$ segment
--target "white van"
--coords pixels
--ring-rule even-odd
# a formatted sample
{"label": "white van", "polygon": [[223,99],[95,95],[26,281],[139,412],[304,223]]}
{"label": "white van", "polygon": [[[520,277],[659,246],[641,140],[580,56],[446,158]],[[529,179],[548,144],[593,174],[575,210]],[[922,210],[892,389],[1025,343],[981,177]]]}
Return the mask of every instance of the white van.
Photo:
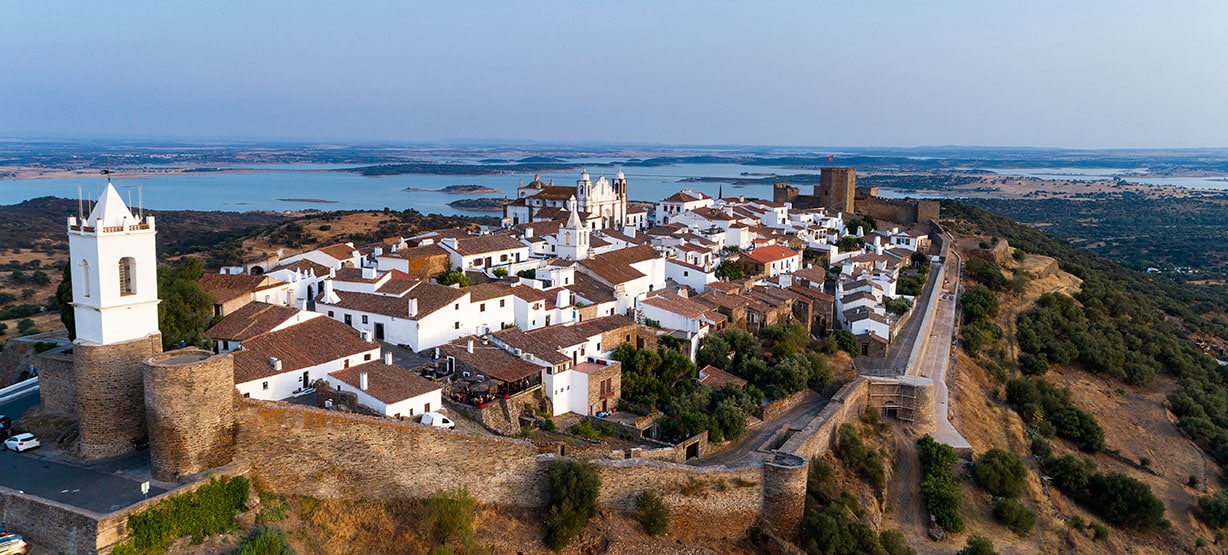
{"label": "white van", "polygon": [[427,412],[422,415],[421,423],[428,426],[451,429],[455,428],[455,423],[443,415],[437,412]]}

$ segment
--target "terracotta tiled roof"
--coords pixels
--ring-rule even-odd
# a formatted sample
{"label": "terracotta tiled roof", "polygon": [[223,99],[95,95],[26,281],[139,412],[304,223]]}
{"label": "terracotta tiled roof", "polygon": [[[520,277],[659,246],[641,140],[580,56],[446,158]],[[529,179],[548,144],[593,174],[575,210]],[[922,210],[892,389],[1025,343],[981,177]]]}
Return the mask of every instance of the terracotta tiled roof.
{"label": "terracotta tiled roof", "polygon": [[[408,317],[408,299],[418,299],[418,318],[431,314],[454,303],[464,296],[464,290],[430,283],[421,283],[403,296],[398,297],[369,293],[342,291],[334,291],[340,301],[333,306],[345,309],[404,318]],[[322,302],[323,293],[317,298],[317,302]]]}
{"label": "terracotta tiled roof", "polygon": [[491,282],[472,286],[465,288],[464,291],[470,294],[472,302],[478,302],[503,297],[507,297],[512,295],[511,287],[503,283]]}
{"label": "terracotta tiled roof", "polygon": [[813,287],[805,287],[797,285],[793,285],[788,289],[795,293],[811,299],[830,303],[834,301],[834,297],[833,296]]}
{"label": "terracotta tiled roof", "polygon": [[[362,340],[358,331],[340,322],[324,317],[317,317],[284,329],[257,336],[244,343],[244,349],[233,352],[234,360],[235,383],[240,384],[286,372],[295,371],[332,362],[379,348],[379,343]],[[271,362],[272,357],[281,361],[282,369],[277,371]]]}
{"label": "terracotta tiled roof", "polygon": [[529,332],[525,332],[517,328],[510,328],[493,332],[492,336],[512,348],[517,348],[551,364],[555,365],[570,361],[571,357],[560,352],[560,348],[576,346],[584,342],[586,338],[581,338],[572,330],[565,326],[555,326],[541,329],[535,331],[547,330],[549,334],[540,334]]}
{"label": "terracotta tiled roof", "polygon": [[704,316],[711,308],[703,304],[690,299],[682,297],[674,293],[668,291],[643,299],[639,304],[650,306],[692,319],[698,319]]}
{"label": "terracotta tiled roof", "polygon": [[302,311],[294,308],[260,302],[251,302],[229,314],[204,333],[207,338],[219,340],[244,341],[268,332],[288,321],[299,317],[303,319],[321,317],[318,313]]}
{"label": "terracotta tiled roof", "polygon": [[697,382],[706,385],[718,388],[727,385],[733,385],[739,388],[743,388],[747,385],[747,381],[712,365],[707,365],[699,370]]}
{"label": "terracotta tiled roof", "polygon": [[687,268],[693,270],[701,272],[708,273],[703,267],[689,263],[683,260],[675,258],[667,258],[666,261],[668,263]]}
{"label": "terracotta tiled roof", "polygon": [[614,289],[602,283],[596,279],[584,273],[575,273],[575,284],[566,287],[588,302],[597,303],[602,303],[616,300]]}
{"label": "terracotta tiled roof", "polygon": [[[460,363],[466,365],[491,378],[505,382],[514,382],[540,372],[542,367],[519,358],[514,355],[491,343],[483,344],[482,340],[472,336],[468,336],[439,347],[441,354],[450,355]],[[473,345],[473,353],[469,352],[468,345],[471,340]]]}
{"label": "terracotta tiled roof", "polygon": [[459,238],[456,241],[455,251],[462,255],[473,255],[517,249],[528,248],[523,243],[512,235],[504,234]]}
{"label": "terracotta tiled roof", "polygon": [[317,277],[329,276],[330,268],[326,266],[304,258],[294,262],[278,266],[269,271],[288,270],[293,271],[297,270],[306,273],[312,270]]}
{"label": "terracotta tiled roof", "polygon": [[529,286],[520,285],[512,287],[510,292],[517,297],[531,303],[544,301],[554,296],[558,289],[546,290],[537,289]]}
{"label": "terracotta tiled roof", "polygon": [[386,252],[380,257],[391,257],[400,258],[408,260],[436,256],[442,256],[446,257],[448,254],[446,250],[435,244],[429,244],[415,247],[411,247],[400,249],[394,252]]}
{"label": "terracotta tiled roof", "polygon": [[376,289],[377,292],[384,295],[403,296],[409,291],[422,283],[421,280],[415,279],[396,278],[394,277]]}
{"label": "terracotta tiled roof", "polygon": [[337,244],[320,248],[316,250],[331,257],[340,261],[344,261],[352,259],[356,250],[353,246],[344,244]]}
{"label": "terracotta tiled roof", "polygon": [[740,295],[733,295],[718,291],[710,291],[696,297],[695,301],[715,307],[720,307],[729,309],[733,309],[745,307],[750,303],[749,299]]}
{"label": "terracotta tiled roof", "polygon": [[563,222],[551,220],[549,221],[540,221],[517,224],[515,227],[522,235],[531,229],[533,236],[550,235],[556,233],[563,224]]}
{"label": "terracotta tiled roof", "polygon": [[803,268],[793,272],[792,275],[797,278],[805,279],[813,283],[817,283],[822,284],[826,278],[826,271],[816,266],[817,267]]}
{"label": "terracotta tiled roof", "polygon": [[685,191],[680,191],[663,200],[662,202],[689,202],[701,200],[710,199],[706,194],[693,191],[683,190]]}
{"label": "terracotta tiled roof", "polygon": [[567,186],[544,186],[537,193],[530,195],[533,198],[537,198],[545,200],[567,200],[576,195],[576,188]]}
{"label": "terracotta tiled roof", "polygon": [[[586,320],[573,326],[578,332],[588,337],[592,337],[601,334],[629,326],[635,326],[635,321],[631,318],[624,315],[611,315]],[[608,349],[603,344],[603,349]]]}
{"label": "terracotta tiled roof", "polygon": [[787,248],[776,245],[769,245],[760,247],[744,255],[754,260],[765,264],[798,256],[798,253]]}
{"label": "terracotta tiled roof", "polygon": [[340,281],[360,283],[373,283],[378,282],[381,276],[377,275],[369,278],[364,276],[364,269],[352,267],[344,267],[336,270],[335,275],[335,280]]}
{"label": "terracotta tiled roof", "polygon": [[236,275],[207,273],[202,275],[199,281],[200,285],[215,297],[217,303],[222,304],[235,299],[255,292],[287,285],[286,283],[267,276],[259,275]]}
{"label": "terracotta tiled roof", "polygon": [[368,380],[366,393],[387,404],[395,403],[409,399],[440,389],[441,387],[399,366],[385,364],[381,361],[377,360],[330,373],[329,375],[357,389],[361,389],[361,374],[366,372]]}

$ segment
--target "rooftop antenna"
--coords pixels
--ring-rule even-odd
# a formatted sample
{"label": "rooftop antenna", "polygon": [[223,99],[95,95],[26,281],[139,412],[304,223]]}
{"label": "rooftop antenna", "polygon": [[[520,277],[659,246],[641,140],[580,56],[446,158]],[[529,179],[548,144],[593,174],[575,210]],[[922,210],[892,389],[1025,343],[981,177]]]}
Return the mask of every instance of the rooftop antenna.
{"label": "rooftop antenna", "polygon": [[143,220],[143,184],[138,186],[138,220]]}
{"label": "rooftop antenna", "polygon": [[78,184],[78,219],[83,226],[84,222],[83,208],[84,204],[83,199],[83,194],[82,187]]}

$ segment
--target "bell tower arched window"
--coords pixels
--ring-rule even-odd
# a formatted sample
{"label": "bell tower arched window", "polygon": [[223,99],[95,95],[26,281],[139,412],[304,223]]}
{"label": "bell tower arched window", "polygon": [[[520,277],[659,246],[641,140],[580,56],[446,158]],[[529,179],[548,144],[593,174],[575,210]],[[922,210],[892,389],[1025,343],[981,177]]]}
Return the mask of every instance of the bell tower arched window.
{"label": "bell tower arched window", "polygon": [[119,286],[121,295],[131,295],[135,294],[135,259],[131,257],[123,257],[119,263]]}

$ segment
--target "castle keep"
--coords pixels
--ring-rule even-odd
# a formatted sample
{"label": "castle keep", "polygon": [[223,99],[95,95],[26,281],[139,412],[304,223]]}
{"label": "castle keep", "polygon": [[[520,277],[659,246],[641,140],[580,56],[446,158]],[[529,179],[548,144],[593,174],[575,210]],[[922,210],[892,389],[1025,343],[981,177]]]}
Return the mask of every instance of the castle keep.
{"label": "castle keep", "polygon": [[839,213],[868,215],[880,220],[908,225],[938,220],[939,202],[930,200],[890,199],[879,198],[876,187],[856,187],[856,168],[846,167],[823,167],[820,174],[820,184],[814,187],[812,195],[801,195],[799,189],[786,183],[775,183],[773,190],[773,201],[780,204],[789,203],[796,209],[822,208]]}

